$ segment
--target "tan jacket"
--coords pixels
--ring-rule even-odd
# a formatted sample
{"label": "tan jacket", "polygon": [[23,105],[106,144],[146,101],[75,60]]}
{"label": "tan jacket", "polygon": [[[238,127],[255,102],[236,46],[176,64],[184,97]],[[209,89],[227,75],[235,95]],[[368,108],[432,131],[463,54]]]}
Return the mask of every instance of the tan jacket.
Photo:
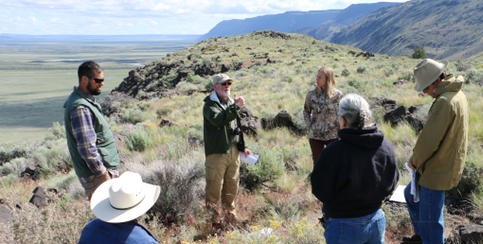
{"label": "tan jacket", "polygon": [[419,185],[434,190],[448,190],[454,187],[459,183],[465,163],[467,151],[468,139],[468,123],[469,111],[466,97],[461,90],[463,82],[463,76],[456,77],[450,76],[439,84],[436,88],[435,92],[437,96],[431,107],[428,115],[428,119],[417,140],[416,144],[413,150],[412,163],[416,168],[420,174]]}

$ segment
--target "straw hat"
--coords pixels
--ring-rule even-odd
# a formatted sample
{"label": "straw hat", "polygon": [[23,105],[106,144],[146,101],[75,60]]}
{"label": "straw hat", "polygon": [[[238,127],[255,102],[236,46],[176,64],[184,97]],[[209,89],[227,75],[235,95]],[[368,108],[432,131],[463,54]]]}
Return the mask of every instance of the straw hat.
{"label": "straw hat", "polygon": [[90,206],[96,217],[103,221],[111,223],[118,223],[127,222],[137,218],[145,213],[153,206],[160,194],[160,186],[149,184],[143,182],[140,174],[133,172],[127,171],[120,176],[120,177],[109,180],[101,184],[94,192],[91,199]]}
{"label": "straw hat", "polygon": [[432,59],[425,59],[418,64],[414,69],[414,76],[416,83],[415,90],[419,92],[423,91],[427,87],[436,80],[445,69],[447,64],[436,61]]}

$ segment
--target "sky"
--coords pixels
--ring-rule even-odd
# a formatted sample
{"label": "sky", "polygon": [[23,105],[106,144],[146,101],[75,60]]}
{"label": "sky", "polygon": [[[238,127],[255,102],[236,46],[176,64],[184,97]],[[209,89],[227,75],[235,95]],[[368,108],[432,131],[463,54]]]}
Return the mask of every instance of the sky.
{"label": "sky", "polygon": [[343,9],[354,3],[395,2],[406,2],[407,0],[66,0],[65,0],[0,0],[0,34],[29,34],[38,35],[61,34],[100,35],[169,34],[205,34],[218,23],[224,20],[241,19],[264,15],[283,13],[289,11],[302,11],[336,9]]}

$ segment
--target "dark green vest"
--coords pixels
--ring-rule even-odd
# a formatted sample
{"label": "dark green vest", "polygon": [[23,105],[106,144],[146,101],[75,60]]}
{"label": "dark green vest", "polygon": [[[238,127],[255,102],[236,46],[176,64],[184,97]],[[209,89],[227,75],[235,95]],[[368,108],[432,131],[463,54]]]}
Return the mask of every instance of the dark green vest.
{"label": "dark green vest", "polygon": [[87,94],[75,88],[64,104],[64,121],[68,147],[73,163],[75,171],[78,177],[89,177],[93,174],[88,167],[80,155],[77,148],[75,139],[73,135],[71,121],[71,111],[78,106],[82,105],[86,107],[91,111],[94,129],[97,137],[96,143],[97,149],[103,163],[106,168],[115,168],[119,167],[120,161],[119,155],[116,147],[116,143],[108,122],[102,113],[100,105],[93,100],[89,98]]}

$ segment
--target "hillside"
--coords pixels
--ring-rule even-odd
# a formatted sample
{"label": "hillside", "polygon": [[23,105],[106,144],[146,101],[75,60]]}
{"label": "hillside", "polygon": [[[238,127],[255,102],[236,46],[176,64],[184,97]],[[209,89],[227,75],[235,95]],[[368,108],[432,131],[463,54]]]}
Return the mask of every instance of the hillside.
{"label": "hillside", "polygon": [[[232,96],[245,96],[246,107],[258,122],[272,120],[283,111],[295,127],[304,129],[302,111],[306,93],[314,84],[317,71],[321,66],[334,67],[338,88],[345,93],[358,93],[369,100],[378,126],[389,140],[393,142],[401,175],[399,184],[408,184],[409,178],[404,168],[417,136],[413,128],[406,121],[393,126],[384,120],[385,113],[393,110],[396,105],[405,108],[415,106],[418,113],[426,114],[432,99],[415,92],[411,74],[414,66],[420,60],[376,54],[371,56],[357,48],[325,42],[305,35],[263,31],[244,35],[209,39],[165,56],[154,62],[133,70],[102,103],[103,111],[108,115],[122,158],[121,170],[131,170],[141,173],[146,182],[160,184],[162,194],[148,218],[139,219],[163,243],[221,243],[324,243],[323,230],[318,221],[320,214],[320,203],[313,197],[307,178],[313,167],[307,137],[302,133],[295,133],[284,125],[256,128],[256,135],[245,137],[248,146],[252,151],[261,155],[260,162],[254,166],[243,164],[240,175],[242,188],[238,196],[237,212],[246,222],[239,226],[221,229],[213,235],[198,239],[204,223],[204,157],[202,107],[204,98],[209,94],[211,74],[225,72],[233,78]],[[0,155],[0,243],[76,243],[80,232],[87,221],[93,217],[67,154],[63,125],[55,124],[44,141],[29,147],[17,146],[2,148]],[[483,108],[479,81],[483,80],[483,56],[449,64],[450,71],[467,77],[465,88],[471,111],[469,154],[462,184],[449,194],[446,216],[447,235],[459,237],[467,226],[480,226],[482,201],[483,114],[477,112]],[[385,201],[383,208],[387,219],[386,243],[400,243],[402,236],[412,234],[408,215],[404,205]],[[37,185],[50,190],[44,205],[38,206],[28,203]],[[392,100],[394,106],[383,106],[383,101]]]}
{"label": "hillside", "polygon": [[405,55],[410,56],[413,52],[414,47],[419,46],[424,48],[429,57],[443,58],[455,60],[469,57],[483,51],[483,0],[414,0],[391,8],[381,9],[362,19],[348,28],[334,35],[330,40],[331,42],[355,46],[368,51],[393,55]]}
{"label": "hillside", "polygon": [[[295,11],[271,15],[267,15],[244,19],[226,20],[219,23],[200,39],[203,40],[214,37],[230,36],[250,33],[254,31],[269,30],[284,32],[304,33],[312,35],[320,39],[329,36],[331,32],[327,33],[327,31],[337,27],[347,26],[353,23],[360,18],[366,16],[370,13],[378,9],[386,7],[399,5],[400,3],[381,2],[370,4],[355,4],[351,5],[345,9],[338,10],[305,11]],[[329,26],[329,28],[324,28],[318,31],[313,31],[313,29],[322,26]]]}

